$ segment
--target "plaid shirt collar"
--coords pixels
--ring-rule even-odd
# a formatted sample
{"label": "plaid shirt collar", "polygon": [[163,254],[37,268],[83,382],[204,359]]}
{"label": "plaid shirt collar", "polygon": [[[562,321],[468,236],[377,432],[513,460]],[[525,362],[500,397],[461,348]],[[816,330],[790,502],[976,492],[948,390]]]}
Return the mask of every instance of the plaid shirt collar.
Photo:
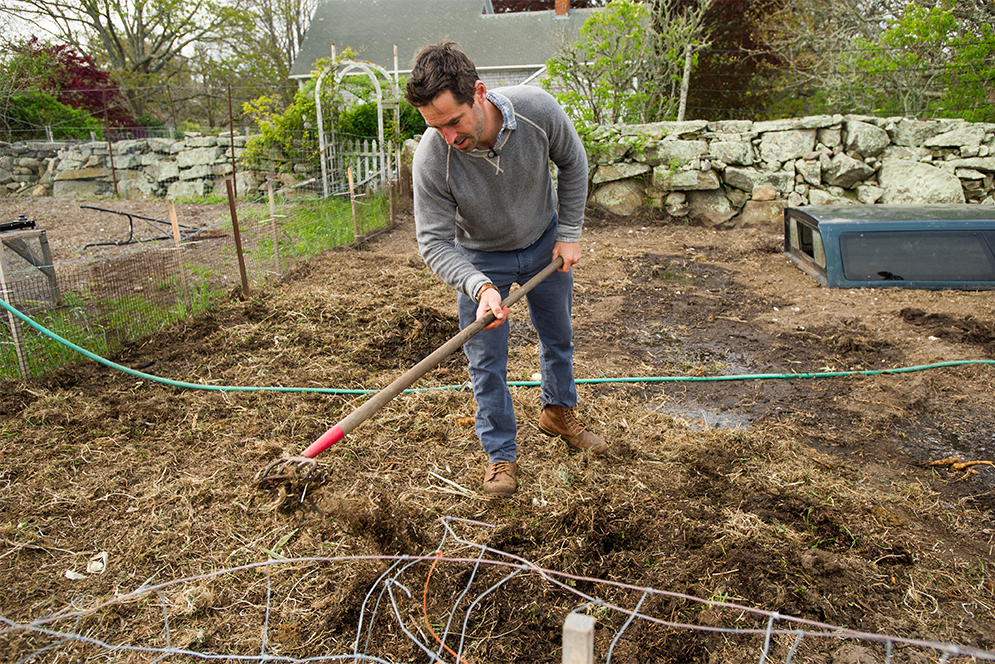
{"label": "plaid shirt collar", "polygon": [[517,121],[515,117],[513,108],[509,100],[503,96],[489,90],[486,94],[486,99],[501,111],[503,119],[503,124],[496,137],[495,141],[495,145],[500,145],[505,130],[513,130],[517,128]]}

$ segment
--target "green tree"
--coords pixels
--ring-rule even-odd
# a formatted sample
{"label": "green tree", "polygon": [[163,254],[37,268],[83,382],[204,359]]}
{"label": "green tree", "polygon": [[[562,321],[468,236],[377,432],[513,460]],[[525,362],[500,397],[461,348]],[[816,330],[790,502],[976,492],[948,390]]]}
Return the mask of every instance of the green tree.
{"label": "green tree", "polygon": [[[244,104],[243,111],[255,121],[259,132],[247,143],[242,159],[247,163],[267,171],[280,171],[292,168],[295,163],[310,162],[317,164],[318,154],[318,138],[316,120],[316,106],[314,98],[315,87],[313,79],[299,89],[292,104],[284,109],[276,98],[269,96],[262,96]],[[336,104],[336,95],[331,91],[325,90],[322,94],[323,110]]]}
{"label": "green tree", "polygon": [[557,96],[569,114],[587,124],[597,125],[633,120],[641,116],[640,110],[647,104],[648,94],[646,88],[636,89],[633,84],[646,70],[644,63],[649,51],[647,40],[649,33],[650,13],[646,5],[630,0],[615,0],[608,8],[591,15],[580,29],[581,41],[561,44],[556,55],[546,63],[548,77],[543,81],[546,89],[559,89]]}
{"label": "green tree", "polygon": [[[711,29],[705,20],[714,0],[688,0],[681,4],[666,0],[655,0],[652,4],[654,10],[652,26],[649,42],[650,50],[647,65],[648,70],[640,84],[649,88],[646,110],[643,114],[644,122],[672,118],[680,100],[680,88],[684,82],[686,64],[690,64],[693,73],[698,61],[698,52],[710,46],[709,34]],[[691,63],[686,62],[690,53]]]}
{"label": "green tree", "polygon": [[902,15],[891,21],[877,40],[861,39],[856,42],[857,52],[852,64],[861,75],[855,78],[863,83],[862,95],[858,100],[862,109],[884,114],[895,113],[907,116],[921,116],[929,114],[934,109],[950,64],[950,57],[946,51],[957,31],[958,23],[951,13],[939,8],[908,5]]}
{"label": "green tree", "polygon": [[946,1],[940,6],[930,7],[909,3],[900,15],[890,20],[878,40],[860,40],[858,54],[853,61],[856,77],[862,84],[857,101],[861,111],[882,114],[899,114],[912,117],[953,116],[982,120],[992,118],[991,94],[995,91],[995,40],[991,24],[970,24],[963,14],[955,13],[956,4]]}
{"label": "green tree", "polygon": [[182,72],[173,78],[173,90],[183,103],[174,102],[168,110],[174,124],[186,119],[186,125],[213,127],[229,124],[228,97],[230,93],[235,124],[246,124],[250,118],[238,112],[245,104],[262,97],[270,98],[275,108],[282,110],[293,104],[298,87],[289,80],[289,72],[311,18],[317,0],[238,0],[249,19],[225,34],[222,43],[197,42],[186,50],[194,54],[183,62]]}
{"label": "green tree", "polygon": [[249,0],[249,10],[254,18],[253,24],[255,28],[252,32],[248,47],[243,54],[251,57],[261,80],[282,84],[288,80],[289,73],[309,25],[318,0]]}
{"label": "green tree", "polygon": [[665,0],[649,5],[631,0],[613,0],[604,10],[591,14],[580,30],[581,41],[561,44],[556,55],[547,62],[547,76],[543,83],[546,88],[553,91],[572,117],[587,125],[614,123],[651,122],[673,117],[679,103],[679,89],[684,75],[685,57],[688,46],[694,51],[706,45],[702,17],[713,0],[700,0],[681,13]]}
{"label": "green tree", "polygon": [[772,86],[782,90],[781,99],[769,109],[788,115],[856,110],[865,88],[853,63],[859,54],[854,43],[863,40],[876,43],[889,18],[897,15],[906,0],[794,0],[783,4],[761,17],[759,29],[760,41],[767,45],[781,64],[772,72]]}
{"label": "green tree", "polygon": [[246,14],[251,18],[244,29],[227,33],[222,49],[211,48],[190,65],[199,77],[209,73],[215,77],[222,76],[233,84],[233,96],[237,102],[234,107],[240,107],[241,103],[264,95],[274,98],[284,109],[293,102],[297,87],[289,82],[289,73],[314,12],[318,0],[242,0]]}
{"label": "green tree", "polygon": [[[285,108],[275,96],[263,95],[243,105],[243,112],[256,123],[259,133],[248,142],[243,156],[244,160],[266,170],[278,171],[306,161],[312,162],[317,165],[319,144],[315,92],[320,74],[333,62],[329,58],[316,61],[312,76],[298,90],[291,105]],[[332,128],[343,106],[342,89],[335,85],[335,76],[327,75],[321,80],[321,102],[325,132]],[[339,62],[355,55],[352,51],[347,50],[338,57]]]}
{"label": "green tree", "polygon": [[995,122],[995,28],[991,25],[979,24],[974,32],[970,32],[954,40],[952,44],[956,56],[946,75],[946,88],[940,104],[945,108],[959,109],[959,116],[972,122]]}

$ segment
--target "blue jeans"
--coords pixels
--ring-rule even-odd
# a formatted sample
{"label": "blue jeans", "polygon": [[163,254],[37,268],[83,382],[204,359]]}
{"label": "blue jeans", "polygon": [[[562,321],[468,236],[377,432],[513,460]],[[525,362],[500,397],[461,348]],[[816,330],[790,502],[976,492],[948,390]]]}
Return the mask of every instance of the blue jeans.
{"label": "blue jeans", "polygon": [[[508,341],[510,324],[506,323],[494,330],[481,331],[463,345],[468,360],[472,387],[478,406],[475,419],[476,433],[491,462],[515,461],[517,457],[515,412],[507,382]],[[526,296],[531,319],[539,338],[540,369],[542,378],[541,406],[556,405],[572,408],[578,402],[573,372],[573,349],[571,320],[573,283],[573,272],[563,273],[556,270]],[[520,250],[497,252],[476,251],[458,245],[460,252],[499,289],[504,299],[513,283],[523,284],[551,263],[558,218],[554,215],[552,222],[542,236],[533,244]],[[460,293],[458,298],[459,322],[462,329],[475,322],[477,305],[472,298]]]}

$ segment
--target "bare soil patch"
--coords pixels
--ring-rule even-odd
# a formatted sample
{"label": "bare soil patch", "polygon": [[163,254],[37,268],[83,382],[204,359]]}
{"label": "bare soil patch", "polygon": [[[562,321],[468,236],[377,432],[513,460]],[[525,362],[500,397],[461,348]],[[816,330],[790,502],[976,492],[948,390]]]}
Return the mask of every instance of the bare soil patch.
{"label": "bare soil patch", "polygon": [[[141,380],[88,361],[38,380],[0,383],[0,615],[21,624],[74,607],[109,606],[64,629],[115,643],[163,645],[163,611],[170,616],[171,645],[202,653],[259,654],[266,619],[266,651],[294,659],[351,652],[364,599],[389,563],[374,557],[431,555],[445,538],[444,516],[491,525],[467,530],[474,541],[559,572],[726,602],[875,633],[995,650],[995,590],[992,574],[994,468],[985,464],[959,469],[941,459],[991,460],[993,413],[992,366],[972,364],[873,375],[817,376],[829,372],[872,371],[995,358],[995,314],[990,293],[888,289],[849,291],[822,288],[783,258],[780,228],[716,231],[665,219],[613,218],[592,211],[583,237],[584,258],[576,268],[575,341],[582,414],[612,445],[606,458],[578,457],[536,430],[537,388],[513,387],[520,423],[520,490],[512,500],[490,502],[477,495],[485,459],[466,420],[475,410],[466,382],[465,358],[456,354],[417,385],[439,388],[403,395],[319,458],[320,472],[284,498],[255,490],[252,476],[272,459],[299,452],[368,397],[361,394],[192,391]],[[455,297],[419,259],[409,214],[394,229],[357,249],[334,250],[294,269],[282,283],[130,343],[113,361],[167,379],[208,385],[379,389],[456,333]],[[583,603],[534,574],[524,574],[485,594],[501,575],[488,569],[475,579],[476,617],[466,625],[467,661],[559,661],[559,633],[566,613]],[[412,567],[411,599],[397,599],[399,618],[384,609],[365,653],[385,661],[428,661],[407,634],[426,612],[438,626],[467,581],[467,564]],[[634,622],[614,645],[617,662],[756,661],[764,639]],[[72,201],[5,199],[4,218],[25,214],[46,228],[57,257],[98,233],[104,218]],[[743,629],[764,627],[760,617],[653,595],[640,611],[670,622]],[[300,563],[278,574],[216,577],[175,585],[150,604],[112,601],[142,586],[264,562],[276,556],[334,558],[335,564]],[[511,380],[528,382],[538,369],[535,337],[523,307],[512,313]],[[838,639],[807,639],[795,662],[883,661],[883,649],[862,654]],[[52,641],[48,636],[0,628],[0,661],[18,661]],[[627,616],[597,612],[596,652],[603,658]],[[69,580],[66,573],[105,553],[104,571]],[[102,204],[164,216],[163,202]],[[602,598],[632,608],[640,595],[615,589]],[[75,644],[79,662],[107,657],[100,647]],[[896,661],[927,661],[923,652],[899,649]],[[773,644],[782,662],[792,639]],[[597,584],[577,581],[574,590],[603,591]],[[223,206],[206,206],[196,214],[223,215]],[[749,376],[735,380],[686,380],[716,376]],[[38,655],[38,661],[56,661],[55,649]]]}

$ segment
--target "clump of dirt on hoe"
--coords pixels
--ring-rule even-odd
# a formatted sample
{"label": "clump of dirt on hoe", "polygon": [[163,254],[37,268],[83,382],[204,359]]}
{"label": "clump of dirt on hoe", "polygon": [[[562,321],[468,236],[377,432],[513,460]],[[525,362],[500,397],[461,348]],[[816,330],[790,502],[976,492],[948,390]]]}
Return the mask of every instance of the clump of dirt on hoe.
{"label": "clump of dirt on hoe", "polygon": [[[823,289],[783,259],[777,228],[712,230],[663,219],[607,217],[591,211],[577,268],[574,316],[581,413],[612,445],[605,458],[584,458],[538,432],[537,343],[524,306],[512,311],[510,378],[519,421],[520,489],[513,499],[491,502],[478,495],[485,460],[468,420],[475,411],[463,356],[455,355],[402,395],[321,456],[314,475],[281,493],[256,490],[253,475],[276,457],[298,454],[329,427],[422,358],[457,332],[453,293],[428,270],[417,254],[410,215],[389,232],[358,248],[331,251],[293,270],[280,283],[129,344],[113,361],[167,379],[205,385],[357,390],[352,393],[194,390],[143,380],[88,360],[42,379],[0,383],[0,527],[1,649],[4,661],[106,661],[110,646],[122,661],[153,661],[164,652],[297,659],[363,653],[373,661],[427,661],[427,649],[455,662],[433,635],[469,662],[557,662],[564,619],[575,609],[596,617],[595,655],[619,662],[759,661],[764,648],[775,661],[885,662],[885,640],[827,637],[814,622],[896,638],[891,661],[936,661],[943,653],[918,642],[940,642],[985,650],[995,648],[992,467],[962,462],[991,460],[992,367],[966,360],[991,360],[994,318],[988,293]],[[777,622],[769,643],[766,611],[811,622]],[[896,373],[822,375],[938,365],[946,366]]]}

